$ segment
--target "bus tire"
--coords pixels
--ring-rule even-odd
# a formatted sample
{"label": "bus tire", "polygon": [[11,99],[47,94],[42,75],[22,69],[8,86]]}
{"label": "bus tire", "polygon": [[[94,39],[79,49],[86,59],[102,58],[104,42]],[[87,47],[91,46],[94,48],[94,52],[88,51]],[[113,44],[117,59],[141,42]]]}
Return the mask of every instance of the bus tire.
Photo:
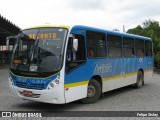
{"label": "bus tire", "polygon": [[140,71],[138,71],[137,78],[137,82],[135,84],[135,88],[141,88],[144,83],[144,77],[142,72]]}
{"label": "bus tire", "polygon": [[86,104],[90,103],[94,103],[98,101],[101,95],[101,86],[99,82],[94,79],[91,79],[91,80],[88,85],[87,95],[88,96],[80,101],[83,103],[88,103]]}

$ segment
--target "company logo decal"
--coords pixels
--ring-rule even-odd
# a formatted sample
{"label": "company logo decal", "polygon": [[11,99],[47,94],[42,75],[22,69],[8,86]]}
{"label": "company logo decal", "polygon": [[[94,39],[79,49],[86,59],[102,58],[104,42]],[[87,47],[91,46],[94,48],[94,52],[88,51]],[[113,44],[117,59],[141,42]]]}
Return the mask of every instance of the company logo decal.
{"label": "company logo decal", "polygon": [[99,74],[104,75],[104,74],[112,72],[112,63],[111,62],[106,64],[96,63],[92,64],[96,66],[95,67],[94,74]]}

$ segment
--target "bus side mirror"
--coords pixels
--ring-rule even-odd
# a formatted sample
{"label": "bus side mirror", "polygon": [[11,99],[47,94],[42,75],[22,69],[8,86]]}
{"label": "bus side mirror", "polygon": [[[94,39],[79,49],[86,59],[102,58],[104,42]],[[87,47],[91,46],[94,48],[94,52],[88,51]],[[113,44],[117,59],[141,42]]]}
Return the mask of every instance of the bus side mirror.
{"label": "bus side mirror", "polygon": [[76,51],[78,50],[78,39],[73,39],[73,49],[71,50]]}

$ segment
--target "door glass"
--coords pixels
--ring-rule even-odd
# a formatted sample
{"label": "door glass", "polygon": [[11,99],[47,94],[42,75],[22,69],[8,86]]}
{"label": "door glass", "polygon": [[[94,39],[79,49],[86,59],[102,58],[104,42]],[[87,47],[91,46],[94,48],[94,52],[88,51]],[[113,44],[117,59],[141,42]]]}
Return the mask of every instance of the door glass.
{"label": "door glass", "polygon": [[74,35],[77,40],[78,38],[78,47],[77,51],[74,51],[73,48],[73,38],[69,38],[67,50],[67,55],[66,70],[68,72],[70,72],[74,69],[80,66],[85,63],[86,59],[85,51],[84,36],[82,35]]}

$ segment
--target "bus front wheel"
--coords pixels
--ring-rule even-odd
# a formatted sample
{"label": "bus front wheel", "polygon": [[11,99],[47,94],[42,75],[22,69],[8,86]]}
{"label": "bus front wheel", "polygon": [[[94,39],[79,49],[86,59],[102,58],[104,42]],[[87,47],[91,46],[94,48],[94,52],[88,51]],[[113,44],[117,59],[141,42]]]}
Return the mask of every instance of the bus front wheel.
{"label": "bus front wheel", "polygon": [[144,77],[142,72],[140,70],[137,75],[137,81],[135,85],[136,88],[141,88],[144,83]]}
{"label": "bus front wheel", "polygon": [[88,96],[80,101],[83,103],[94,103],[98,101],[101,95],[101,86],[99,82],[93,79],[89,82],[88,86],[87,95]]}

